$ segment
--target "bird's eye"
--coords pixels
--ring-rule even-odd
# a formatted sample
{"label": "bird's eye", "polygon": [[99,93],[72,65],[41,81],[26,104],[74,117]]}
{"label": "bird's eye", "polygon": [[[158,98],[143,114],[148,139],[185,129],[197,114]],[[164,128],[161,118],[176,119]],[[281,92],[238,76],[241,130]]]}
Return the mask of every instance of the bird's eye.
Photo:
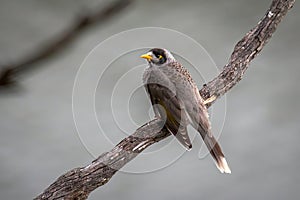
{"label": "bird's eye", "polygon": [[162,54],[161,56],[160,54],[158,58],[159,60],[163,58]]}

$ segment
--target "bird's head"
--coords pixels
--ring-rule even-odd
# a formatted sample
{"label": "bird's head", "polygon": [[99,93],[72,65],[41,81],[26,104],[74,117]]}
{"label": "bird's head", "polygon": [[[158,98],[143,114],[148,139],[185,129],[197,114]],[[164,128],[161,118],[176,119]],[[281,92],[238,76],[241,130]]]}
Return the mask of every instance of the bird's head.
{"label": "bird's head", "polygon": [[175,61],[175,59],[171,53],[168,50],[160,48],[153,48],[145,54],[144,54],[139,57],[146,59],[147,59],[148,62],[151,63],[158,65],[162,65],[167,64],[173,61]]}

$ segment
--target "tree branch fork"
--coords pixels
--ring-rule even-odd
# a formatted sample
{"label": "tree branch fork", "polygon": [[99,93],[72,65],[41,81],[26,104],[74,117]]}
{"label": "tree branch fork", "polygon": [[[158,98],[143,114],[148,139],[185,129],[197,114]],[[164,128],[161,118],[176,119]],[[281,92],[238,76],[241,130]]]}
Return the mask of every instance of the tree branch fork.
{"label": "tree branch fork", "polygon": [[[104,153],[87,166],[73,169],[62,175],[41,194],[35,200],[50,199],[86,199],[92,191],[108,182],[116,172],[133,159],[149,146],[164,139],[171,134],[164,128],[161,119],[154,119],[139,128],[131,135],[124,139],[111,150]],[[212,98],[213,100],[208,107],[228,91],[241,80],[250,63],[260,52],[272,36],[278,25],[289,10],[293,7],[295,0],[273,0],[269,8],[263,17],[254,28],[247,33],[235,46],[228,63],[224,67],[222,72],[215,78],[203,86],[203,88],[199,91],[204,100]]]}

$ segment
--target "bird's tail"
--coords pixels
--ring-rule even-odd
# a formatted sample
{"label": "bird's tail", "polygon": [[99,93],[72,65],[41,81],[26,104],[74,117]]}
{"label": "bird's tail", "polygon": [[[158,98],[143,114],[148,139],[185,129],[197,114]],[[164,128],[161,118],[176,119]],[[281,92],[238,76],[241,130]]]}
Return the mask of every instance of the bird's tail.
{"label": "bird's tail", "polygon": [[220,146],[212,134],[212,136],[210,136],[207,134],[204,135],[202,131],[200,132],[202,137],[202,138],[214,160],[218,169],[222,172],[220,173],[231,173],[231,171],[228,165],[224,155]]}

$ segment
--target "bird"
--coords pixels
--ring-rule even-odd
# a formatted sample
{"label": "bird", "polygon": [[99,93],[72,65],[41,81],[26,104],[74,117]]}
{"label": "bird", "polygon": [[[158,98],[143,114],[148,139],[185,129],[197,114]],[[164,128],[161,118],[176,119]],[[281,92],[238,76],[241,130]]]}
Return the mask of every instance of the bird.
{"label": "bird", "polygon": [[199,90],[191,75],[186,68],[183,67],[167,49],[161,48],[154,48],[139,57],[143,58],[147,60],[148,66],[144,71],[143,76],[143,82],[145,89],[149,96],[154,111],[155,117],[164,120],[164,127],[175,136],[178,141],[188,150],[192,149],[192,144],[188,135],[187,126],[190,125],[199,132],[212,157],[221,173],[231,173],[231,172],[221,148],[214,136],[211,129],[211,125],[206,104],[211,102],[213,99],[206,101],[200,95]]}

